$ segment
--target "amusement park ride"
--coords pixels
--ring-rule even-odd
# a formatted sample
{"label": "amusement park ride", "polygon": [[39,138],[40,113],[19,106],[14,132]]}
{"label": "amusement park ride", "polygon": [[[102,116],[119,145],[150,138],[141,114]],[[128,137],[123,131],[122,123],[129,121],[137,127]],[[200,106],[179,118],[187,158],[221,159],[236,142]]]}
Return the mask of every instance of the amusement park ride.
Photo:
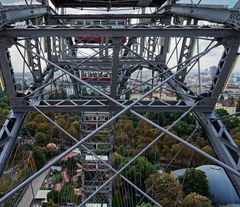
{"label": "amusement park ride", "polygon": [[[112,182],[118,175],[137,191],[151,202],[157,206],[162,206],[124,176],[121,172],[163,136],[161,135],[156,138],[119,170],[113,169],[112,164],[112,154],[114,147],[114,121],[126,112],[130,112],[139,119],[143,120],[179,142],[224,168],[236,191],[240,197],[240,151],[214,110],[216,103],[228,80],[238,54],[240,39],[239,31],[240,23],[239,2],[232,8],[220,5],[203,4],[201,0],[197,2],[182,3],[174,0],[165,1],[161,0],[91,0],[51,0],[39,0],[30,2],[26,0],[20,5],[7,5],[3,2],[0,8],[1,17],[0,44],[0,75],[3,86],[8,95],[12,109],[0,132],[0,175],[3,174],[7,162],[13,150],[28,112],[37,111],[63,132],[67,132],[47,116],[46,112],[78,113],[81,118],[81,130],[83,137],[79,140],[67,134],[77,143],[48,163],[42,168],[0,199],[0,205],[10,198],[73,150],[77,148],[81,149],[81,160],[83,168],[82,183],[82,203],[78,206],[89,206],[95,202],[104,206],[112,206]],[[144,112],[183,112],[182,119],[187,113],[192,113],[206,134],[218,158],[214,158],[166,129],[154,123],[141,114]],[[214,50],[223,51],[218,64],[218,68],[209,90],[201,91],[201,78],[199,73],[199,89],[196,93],[186,84],[185,79],[193,67],[199,66],[201,58],[208,56]],[[29,68],[33,78],[33,85],[24,93],[19,92],[16,87],[14,64],[10,61],[14,58],[10,50],[14,45],[23,59],[25,66]],[[47,87],[62,77],[67,77],[74,88],[74,98],[58,99],[47,99],[42,95]],[[128,88],[128,82],[133,79],[136,72],[149,70],[153,73],[149,80],[141,80],[140,85],[149,85],[149,90],[142,93],[136,101],[131,95],[134,88]],[[167,85],[176,95],[176,100],[151,99],[151,94]],[[87,14],[81,11],[94,9],[105,12],[92,14]],[[176,54],[176,63],[173,67],[171,57]],[[102,196],[106,199],[93,200],[94,196]],[[70,13],[73,8],[79,9],[77,14]]]}

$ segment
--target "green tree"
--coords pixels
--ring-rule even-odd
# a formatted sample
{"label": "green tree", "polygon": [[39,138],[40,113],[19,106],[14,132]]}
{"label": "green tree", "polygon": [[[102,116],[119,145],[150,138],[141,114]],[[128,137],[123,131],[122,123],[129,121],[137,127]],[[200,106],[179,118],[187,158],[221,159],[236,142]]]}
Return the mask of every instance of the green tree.
{"label": "green tree", "polygon": [[60,196],[59,201],[69,202],[72,203],[79,204],[80,200],[80,198],[79,197],[75,195],[74,190],[74,185],[71,183],[70,183],[63,185],[63,186],[60,192]]}
{"label": "green tree", "polygon": [[41,132],[37,132],[35,135],[36,142],[38,146],[42,146],[42,147],[46,146],[49,142],[49,140],[46,134]]}
{"label": "green tree", "polygon": [[173,176],[170,174],[166,173],[162,174],[158,173],[155,173],[150,176],[145,182],[145,186],[148,193],[151,196],[164,207],[172,207],[176,204],[176,200],[182,200],[182,194],[181,186],[177,179]]}
{"label": "green tree", "polygon": [[61,173],[57,173],[54,175],[54,179],[56,183],[61,183],[63,181],[63,177]]}
{"label": "green tree", "polygon": [[[144,183],[146,179],[147,178],[156,171],[154,165],[150,162],[147,159],[147,158],[141,156],[137,159],[125,170],[123,174],[127,177],[139,187],[142,188],[144,188]],[[113,158],[113,167],[114,165],[115,169],[119,169],[125,165],[125,164],[131,160],[131,158],[129,157],[124,157],[117,153],[114,153]]]}
{"label": "green tree", "polygon": [[237,101],[236,108],[236,112],[239,112],[240,110],[240,96],[239,99]]}
{"label": "green tree", "polygon": [[188,122],[183,121],[179,121],[178,124],[176,124],[173,128],[173,129],[177,134],[177,135],[181,137],[183,136],[190,135],[195,128],[195,125],[191,124],[186,123]]}
{"label": "green tree", "polygon": [[45,164],[47,160],[45,152],[43,148],[38,146],[37,146],[33,148],[33,155],[35,162],[36,168],[39,169]]}
{"label": "green tree", "polygon": [[49,203],[58,203],[59,202],[60,192],[56,191],[57,190],[54,190],[50,191],[47,195],[47,199]]}
{"label": "green tree", "polygon": [[215,110],[219,117],[226,116],[230,114],[226,111],[227,110],[222,109],[217,109]]}
{"label": "green tree", "polygon": [[189,169],[191,170],[187,170],[185,174],[181,177],[179,179],[182,184],[184,193],[187,195],[190,193],[195,192],[203,196],[211,197],[210,196],[208,185],[208,182],[205,174],[203,171],[194,169]]}
{"label": "green tree", "polygon": [[184,198],[185,199],[181,202],[180,207],[212,207],[212,205],[211,201],[208,197],[200,195],[201,194],[194,193],[192,193],[190,194]]}
{"label": "green tree", "polygon": [[223,119],[223,122],[227,130],[231,131],[236,128],[240,126],[240,120],[236,117],[231,117]]}

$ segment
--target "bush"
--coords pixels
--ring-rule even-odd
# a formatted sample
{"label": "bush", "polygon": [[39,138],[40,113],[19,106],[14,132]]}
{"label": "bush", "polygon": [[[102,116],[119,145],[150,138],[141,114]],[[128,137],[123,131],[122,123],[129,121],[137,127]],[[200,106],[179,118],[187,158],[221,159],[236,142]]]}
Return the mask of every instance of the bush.
{"label": "bush", "polygon": [[200,194],[200,195],[210,197],[210,195],[208,187],[208,182],[205,174],[203,171],[194,169],[191,169],[186,171],[185,175],[184,175],[179,179],[183,186],[183,192],[187,195],[193,192]]}
{"label": "bush", "polygon": [[149,195],[162,205],[164,207],[172,207],[175,205],[176,201],[178,201],[182,199],[182,193],[181,186],[176,178],[172,176],[173,175],[166,173],[162,174],[158,173],[156,173],[152,175],[145,181],[145,186],[147,191]]}
{"label": "bush", "polygon": [[192,193],[190,194],[184,198],[184,199],[180,205],[180,207],[212,207],[211,200],[208,198],[199,194],[196,193]]}

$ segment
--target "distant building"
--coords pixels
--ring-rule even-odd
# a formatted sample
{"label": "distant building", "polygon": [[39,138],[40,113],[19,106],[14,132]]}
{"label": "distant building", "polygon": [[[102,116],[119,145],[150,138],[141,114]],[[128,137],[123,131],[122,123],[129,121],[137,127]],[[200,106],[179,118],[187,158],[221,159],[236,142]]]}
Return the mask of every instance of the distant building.
{"label": "distant building", "polygon": [[222,109],[226,110],[229,114],[235,114],[236,112],[236,105],[234,103],[230,103],[232,102],[228,99],[226,100],[219,100],[216,104],[215,109]]}
{"label": "distant building", "polygon": [[216,75],[218,68],[217,66],[211,66],[209,72],[212,78]]}
{"label": "distant building", "polygon": [[47,203],[47,195],[50,191],[51,193],[51,190],[39,190],[36,195],[31,206],[31,207],[40,206],[38,207],[42,206]]}
{"label": "distant building", "polygon": [[208,68],[206,68],[204,72],[204,75],[208,75]]}

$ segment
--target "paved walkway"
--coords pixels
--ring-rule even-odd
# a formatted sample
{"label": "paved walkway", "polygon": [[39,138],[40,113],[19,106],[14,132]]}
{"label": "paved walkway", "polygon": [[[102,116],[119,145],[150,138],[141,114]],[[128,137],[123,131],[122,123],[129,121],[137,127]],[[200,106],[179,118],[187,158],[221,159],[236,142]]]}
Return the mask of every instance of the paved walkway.
{"label": "paved walkway", "polygon": [[32,194],[32,188],[33,188],[34,195],[36,196],[37,193],[40,189],[47,175],[48,175],[49,172],[49,170],[46,171],[38,177],[36,179],[34,179],[34,181],[32,182],[32,188],[31,188],[31,185],[29,185],[21,200],[19,203],[17,207],[30,207],[31,204],[34,198],[33,194]]}

